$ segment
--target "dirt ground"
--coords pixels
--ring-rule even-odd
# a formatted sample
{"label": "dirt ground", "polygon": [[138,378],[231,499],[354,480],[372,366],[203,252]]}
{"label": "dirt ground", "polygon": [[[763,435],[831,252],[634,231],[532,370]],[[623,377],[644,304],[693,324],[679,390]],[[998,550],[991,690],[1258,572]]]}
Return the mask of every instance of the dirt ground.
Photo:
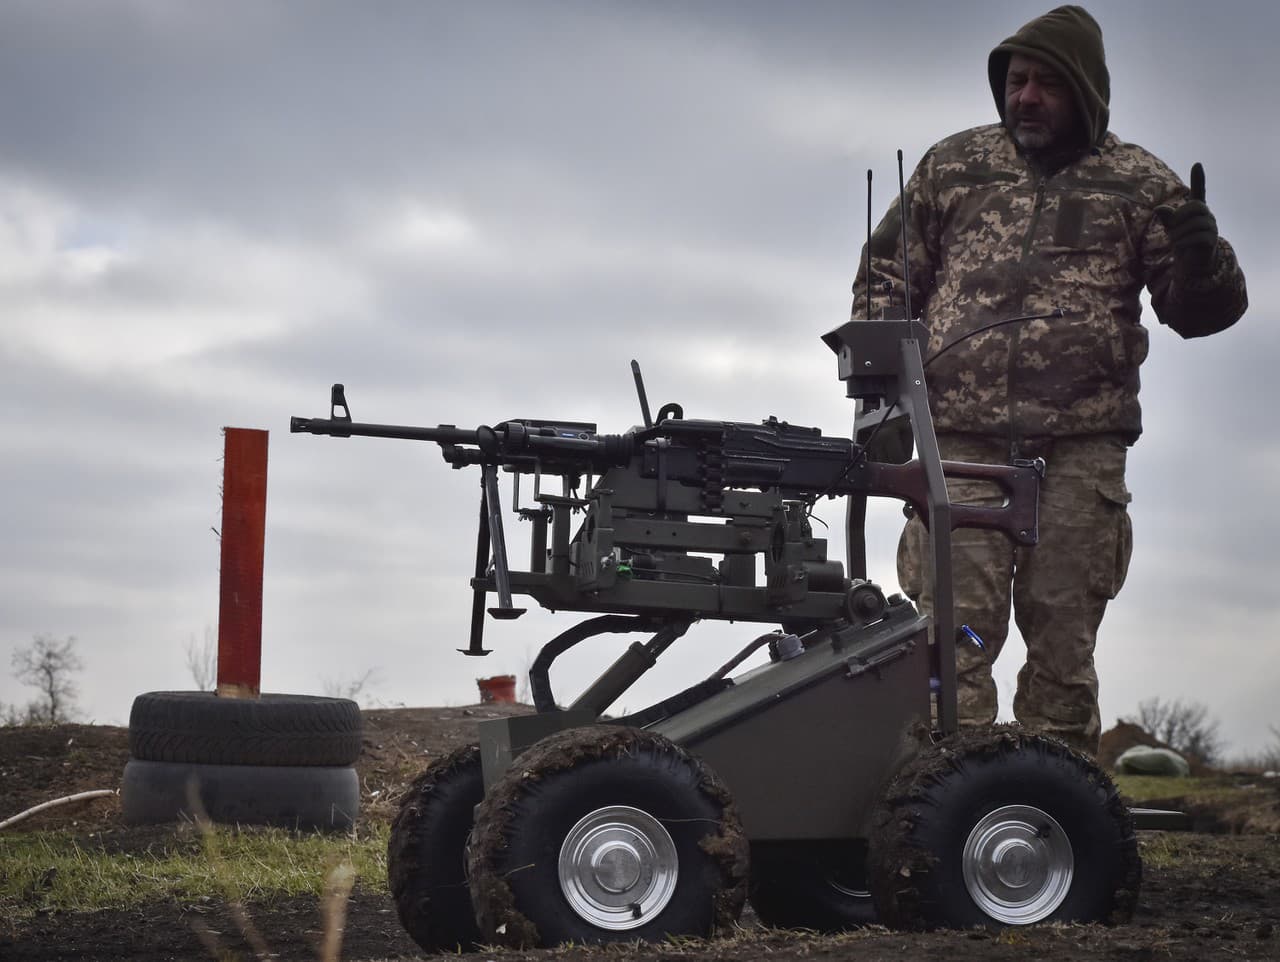
{"label": "dirt ground", "polygon": [[[1117,960],[1280,960],[1280,780],[1223,776],[1241,790],[1224,803],[1189,800],[1199,831],[1187,834],[1143,833],[1144,880],[1135,920],[1123,926],[1041,926],[995,934],[985,932],[902,934],[875,927],[840,936],[766,930],[748,912],[732,938],[654,946],[577,947],[533,952],[493,950],[474,957],[489,960],[613,960],[617,962],[673,962],[678,959],[724,962],[823,960],[923,962],[945,956],[954,962],[994,959]],[[215,903],[185,904],[173,901],[121,911],[54,913],[18,922],[0,919],[0,961],[28,960],[322,959],[324,924],[316,899],[306,898],[237,907]],[[45,800],[80,791],[118,787],[128,754],[125,728],[68,725],[51,728],[0,728],[0,820]],[[453,708],[375,710],[366,712],[364,750],[357,765],[362,787],[362,819],[389,819],[412,776],[433,759],[473,739],[476,721],[531,709],[521,706],[485,705]],[[180,828],[123,826],[117,798],[110,797],[55,809],[29,819],[9,831],[67,831],[84,845],[129,851],[162,842]],[[397,960],[423,957],[401,929],[388,897],[357,888],[348,905],[341,957],[348,960]],[[1112,759],[1132,733],[1119,732],[1103,743],[1102,762]],[[1179,801],[1174,786],[1169,801]]]}

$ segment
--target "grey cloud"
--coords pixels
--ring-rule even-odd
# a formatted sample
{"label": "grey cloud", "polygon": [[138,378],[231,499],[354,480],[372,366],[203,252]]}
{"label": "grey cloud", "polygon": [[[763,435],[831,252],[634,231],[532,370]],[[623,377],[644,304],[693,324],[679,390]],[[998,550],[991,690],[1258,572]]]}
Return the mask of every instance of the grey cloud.
{"label": "grey cloud", "polygon": [[[875,218],[897,191],[892,152],[901,146],[909,164],[938,136],[994,118],[982,66],[990,46],[1050,4],[863,4],[511,2],[468,3],[9,4],[0,14],[0,186],[35,191],[52,211],[53,250],[14,240],[41,272],[0,275],[3,539],[23,552],[7,561],[0,594],[0,659],[35,632],[77,633],[92,655],[85,696],[97,716],[122,721],[134,689],[183,685],[182,642],[216,618],[217,462],[222,424],[271,428],[265,676],[270,686],[316,690],[322,678],[386,669],[382,698],[417,702],[467,699],[478,671],[519,670],[530,643],[566,626],[563,619],[531,612],[515,631],[493,630],[502,650],[482,667],[452,654],[466,630],[466,578],[474,548],[475,478],[447,469],[431,446],[287,435],[287,416],[327,414],[329,383],[344,380],[357,418],[471,425],[511,416],[568,417],[620,431],[639,417],[626,361],[641,359],[654,403],[674,399],[699,416],[753,420],[770,414],[844,433],[849,408],[818,334],[843,320],[865,219],[865,169],[875,168]],[[1268,710],[1240,671],[1258,668],[1274,616],[1276,520],[1268,499],[1280,460],[1269,415],[1277,345],[1276,203],[1270,194],[1267,66],[1278,14],[1260,3],[1227,4],[1209,19],[1195,3],[1090,3],[1106,31],[1115,89],[1114,129],[1154,150],[1178,170],[1205,161],[1212,207],[1248,270],[1254,306],[1237,330],[1194,344],[1155,328],[1144,383],[1147,431],[1132,457],[1138,547],[1129,583],[1103,626],[1104,712],[1130,712],[1150,678],[1178,695],[1200,683],[1244,749]],[[738,643],[733,630],[709,625],[635,699],[665,694]],[[898,509],[888,505],[872,519],[873,573],[891,585]],[[99,276],[68,275],[58,252],[93,245],[131,255]],[[413,210],[442,220],[416,240],[394,234]],[[569,689],[606,655],[590,652],[567,671]],[[1196,615],[1223,629],[1207,659]],[[838,557],[840,505],[822,506]]]}

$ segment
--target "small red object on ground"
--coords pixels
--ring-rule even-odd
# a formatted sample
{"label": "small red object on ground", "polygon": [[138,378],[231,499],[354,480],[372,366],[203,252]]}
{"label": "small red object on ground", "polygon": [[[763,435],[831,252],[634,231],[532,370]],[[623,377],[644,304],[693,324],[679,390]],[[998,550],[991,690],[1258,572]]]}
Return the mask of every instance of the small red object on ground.
{"label": "small red object on ground", "polygon": [[513,703],[517,700],[515,696],[516,680],[514,675],[500,675],[487,678],[477,679],[482,703]]}

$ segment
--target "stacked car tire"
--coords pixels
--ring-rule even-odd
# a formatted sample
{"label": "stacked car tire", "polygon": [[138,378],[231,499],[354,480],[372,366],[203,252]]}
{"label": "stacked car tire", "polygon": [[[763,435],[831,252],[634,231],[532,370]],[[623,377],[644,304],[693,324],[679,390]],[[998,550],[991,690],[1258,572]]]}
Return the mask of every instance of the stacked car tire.
{"label": "stacked car tire", "polygon": [[228,698],[209,692],[147,692],[134,699],[129,726],[130,758],[123,773],[122,804],[125,821],[134,824],[206,817],[215,822],[276,825],[299,829],[344,830],[353,826],[358,813],[359,783],[353,765],[360,753],[362,737],[359,706],[348,699],[289,694],[263,694],[255,698]]}

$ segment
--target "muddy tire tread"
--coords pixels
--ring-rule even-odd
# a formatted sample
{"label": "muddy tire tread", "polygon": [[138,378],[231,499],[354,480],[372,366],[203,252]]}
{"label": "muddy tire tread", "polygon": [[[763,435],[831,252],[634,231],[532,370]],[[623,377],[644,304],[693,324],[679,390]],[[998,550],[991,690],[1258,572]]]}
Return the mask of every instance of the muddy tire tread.
{"label": "muddy tire tread", "polygon": [[427,767],[411,784],[392,823],[388,843],[388,884],[401,924],[418,945],[428,953],[474,951],[480,944],[480,933],[473,914],[466,877],[465,851],[474,809],[484,795],[479,746],[473,744],[460,747]]}
{"label": "muddy tire tread", "polygon": [[1143,874],[1133,821],[1113,781],[1093,759],[1057,739],[1012,725],[962,731],[925,747],[895,775],[874,815],[867,872],[874,904],[882,922],[892,928],[912,930],[1002,926],[986,916],[945,875],[958,869],[959,852],[943,851],[964,841],[955,835],[968,832],[956,818],[956,809],[983,794],[989,807],[1020,802],[1028,791],[1058,822],[1078,828],[1072,844],[1089,850],[1076,854],[1076,878],[1064,902],[1044,921],[1125,923],[1132,918]]}
{"label": "muddy tire tread", "polygon": [[[661,735],[625,726],[594,725],[550,735],[521,755],[501,780],[491,787],[478,809],[468,853],[468,873],[475,912],[483,938],[489,943],[528,948],[571,942],[626,942],[664,938],[668,935],[707,936],[733,928],[746,900],[750,848],[727,788],[705,763]],[[569,794],[564,787],[586,783],[589,793],[600,788],[601,765],[622,764],[629,779],[648,766],[650,783],[666,771],[686,795],[698,795],[703,816],[677,818],[672,825],[714,822],[714,830],[702,836],[696,847],[705,858],[701,873],[690,874],[685,896],[678,896],[646,927],[610,932],[560,917],[549,924],[526,914],[532,890],[543,907],[564,902],[556,883],[535,885],[526,871],[514,877],[507,859],[520,857],[511,852],[529,841],[533,830],[521,828],[531,813],[545,812],[559,803],[547,799]],[[689,911],[699,900],[686,897],[701,884],[711,888],[711,907]],[[693,916],[698,916],[697,932],[683,928]],[[526,887],[519,897],[508,878]],[[554,867],[544,866],[535,870],[554,877]],[[676,917],[686,919],[670,932],[671,920]],[[607,804],[634,804],[625,798]],[[555,929],[573,931],[556,936]],[[566,905],[556,912],[569,913]],[[571,780],[554,786],[563,777]]]}

